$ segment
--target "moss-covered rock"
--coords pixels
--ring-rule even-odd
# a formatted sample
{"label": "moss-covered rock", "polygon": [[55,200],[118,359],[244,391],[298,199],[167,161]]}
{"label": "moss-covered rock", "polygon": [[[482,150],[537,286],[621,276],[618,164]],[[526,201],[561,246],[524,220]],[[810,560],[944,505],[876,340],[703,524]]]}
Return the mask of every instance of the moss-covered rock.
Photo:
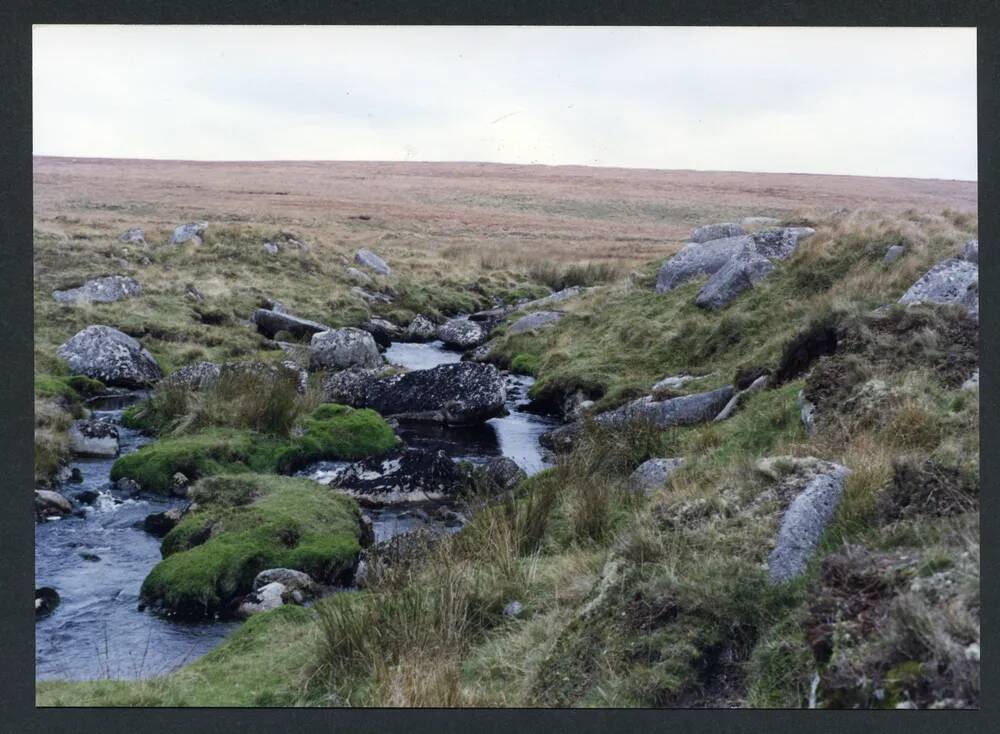
{"label": "moss-covered rock", "polygon": [[292,471],[313,460],[352,460],[383,454],[395,447],[398,441],[392,429],[378,413],[367,409],[357,410],[335,404],[326,404],[319,407],[303,420],[303,432],[290,438],[230,428],[212,428],[193,434],[168,437],[142,447],[139,451],[119,458],[112,467],[111,478],[114,482],[122,478],[134,479],[144,491],[164,493],[169,491],[173,474],[180,472],[190,479],[226,473]]}
{"label": "moss-covered rock", "polygon": [[318,581],[331,583],[351,577],[360,553],[360,512],[354,500],[332,492],[309,480],[253,474],[215,476],[203,480],[192,489],[192,497],[198,505],[166,536],[161,547],[165,558],[153,568],[142,585],[141,595],[145,602],[159,609],[188,618],[206,616],[225,611],[229,602],[251,590],[253,579],[263,569],[275,567],[290,568],[305,572]]}

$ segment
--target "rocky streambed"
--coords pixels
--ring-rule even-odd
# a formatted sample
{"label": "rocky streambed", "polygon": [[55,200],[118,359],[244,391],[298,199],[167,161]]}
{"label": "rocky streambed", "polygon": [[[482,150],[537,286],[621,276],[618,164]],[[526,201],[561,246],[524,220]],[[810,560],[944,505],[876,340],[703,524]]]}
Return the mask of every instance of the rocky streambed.
{"label": "rocky streambed", "polygon": [[[59,595],[58,605],[36,623],[36,679],[141,678],[164,674],[200,657],[222,642],[238,623],[223,620],[192,623],[140,610],[139,590],[145,577],[161,558],[160,539],[143,529],[146,516],[185,506],[186,500],[118,490],[109,479],[111,467],[117,457],[77,458],[69,467],[76,477],[60,488],[64,495],[74,500],[75,513],[39,523],[36,528],[36,588],[53,588]],[[538,437],[560,423],[554,418],[530,412],[527,394],[533,378],[506,374],[507,414],[474,426],[451,426],[432,423],[400,423],[397,433],[410,447],[443,451],[449,458],[478,464],[505,455],[531,475],[548,465]],[[437,501],[372,507],[366,510],[373,522],[374,541],[380,542],[401,533],[423,528],[450,531],[459,530],[464,518],[452,503]],[[460,361],[461,354],[436,341],[427,343],[392,343],[385,352],[386,361],[415,371]],[[124,407],[144,396],[139,392],[91,405],[93,418],[117,425],[121,454],[132,453],[151,439],[119,424]],[[346,465],[340,462],[320,462],[297,473],[323,482]]]}

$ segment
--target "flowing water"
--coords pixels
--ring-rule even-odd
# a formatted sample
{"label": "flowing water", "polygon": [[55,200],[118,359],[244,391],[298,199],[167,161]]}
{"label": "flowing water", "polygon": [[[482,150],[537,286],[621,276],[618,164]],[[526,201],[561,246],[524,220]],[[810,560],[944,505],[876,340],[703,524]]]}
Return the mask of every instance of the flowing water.
{"label": "flowing water", "polygon": [[[36,587],[54,587],[62,601],[52,614],[36,623],[36,679],[138,678],[164,674],[209,652],[238,624],[219,620],[196,624],[177,621],[137,609],[141,584],[149,570],[160,560],[160,540],[141,529],[145,516],[183,505],[185,500],[148,496],[130,497],[111,487],[109,475],[114,458],[74,460],[70,467],[79,469],[83,482],[65,485],[61,490],[70,498],[86,489],[99,492],[97,501],[76,515],[36,525],[35,564]],[[480,462],[494,456],[507,455],[531,475],[548,465],[538,444],[538,436],[558,423],[555,419],[529,412],[527,394],[533,378],[511,375],[506,377],[509,415],[475,427],[447,427],[427,425],[402,425],[398,434],[410,445],[443,450],[452,458]],[[444,527],[433,515],[441,503],[384,508],[371,511],[377,542],[418,527]],[[428,344],[394,343],[384,354],[391,363],[417,370],[459,361],[461,355],[434,341]],[[142,396],[134,395],[93,406],[93,417],[119,423],[123,407]],[[141,434],[119,425],[122,453],[131,453],[150,440]],[[303,473],[318,480],[344,462],[320,462]]]}

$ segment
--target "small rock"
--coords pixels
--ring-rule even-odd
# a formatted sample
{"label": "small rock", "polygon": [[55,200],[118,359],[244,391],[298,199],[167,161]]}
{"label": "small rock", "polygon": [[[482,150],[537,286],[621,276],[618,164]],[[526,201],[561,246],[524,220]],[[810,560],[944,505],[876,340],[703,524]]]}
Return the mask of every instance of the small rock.
{"label": "small rock", "polygon": [[980,643],[973,642],[965,648],[965,658],[971,662],[980,662]]}
{"label": "small rock", "polygon": [[57,492],[49,490],[36,489],[35,492],[35,505],[36,515],[41,518],[56,517],[69,514],[73,511],[72,504],[64,496]]}
{"label": "small rock", "polygon": [[198,303],[202,303],[204,301],[204,297],[202,293],[192,284],[188,284],[185,289],[185,297]]}
{"label": "small rock", "polygon": [[126,242],[133,242],[143,244],[145,244],[144,235],[144,230],[140,228],[130,228],[119,236],[119,241]]}
{"label": "small rock", "polygon": [[181,244],[191,240],[197,245],[201,245],[203,241],[203,236],[208,226],[207,222],[194,222],[178,226],[174,231],[170,239],[169,244]]}
{"label": "small rock", "polygon": [[130,495],[138,494],[141,490],[140,485],[135,480],[128,478],[121,478],[116,481],[114,486],[117,491]]}
{"label": "small rock", "polygon": [[69,477],[66,481],[73,483],[81,483],[83,480],[83,476],[81,470],[77,467],[72,467]]}
{"label": "small rock", "polygon": [[522,317],[513,323],[508,330],[508,334],[518,334],[535,330],[542,327],[553,326],[561,320],[566,314],[556,311],[537,311]]}
{"label": "small rock", "polygon": [[348,278],[361,286],[371,286],[374,282],[372,278],[364,272],[353,267],[348,267],[346,271]]}
{"label": "small rock", "polygon": [[117,428],[111,423],[93,420],[82,420],[73,422],[68,434],[70,451],[76,455],[92,457],[112,457],[118,454],[119,448],[119,434]]}
{"label": "small rock", "polygon": [[800,409],[800,417],[807,434],[812,435],[815,431],[815,413],[816,409],[815,404],[806,399],[804,390],[800,390],[797,396],[797,402]]}
{"label": "small rock", "polygon": [[163,512],[153,513],[145,517],[143,527],[145,531],[157,537],[163,537],[175,527],[183,515],[183,511],[178,508],[173,508]]}
{"label": "small rock", "polygon": [[544,297],[522,303],[516,306],[514,310],[520,311],[533,309],[560,303],[584,293],[587,289],[580,286],[572,286],[556,292]]}
{"label": "small rock", "polygon": [[384,366],[384,361],[371,334],[363,330],[349,327],[324,331],[313,335],[310,345],[310,370],[321,370],[325,369],[340,370],[352,368],[369,369]]}
{"label": "small rock", "polygon": [[51,614],[60,603],[61,599],[57,591],[50,587],[42,587],[35,590],[35,613],[36,619],[43,618]]}
{"label": "small rock", "polygon": [[447,346],[453,347],[464,350],[478,346],[486,340],[487,334],[480,324],[466,319],[456,318],[448,321],[437,329],[437,337]]}
{"label": "small rock", "polygon": [[101,560],[99,556],[93,553],[87,552],[80,552],[80,557],[84,560],[90,562],[97,562]]}
{"label": "small rock", "polygon": [[883,263],[888,264],[893,263],[903,255],[905,251],[905,246],[898,244],[889,247],[886,252],[883,258]]}
{"label": "small rock", "polygon": [[141,295],[142,287],[137,281],[130,277],[115,275],[88,281],[79,287],[67,290],[57,290],[52,293],[54,300],[63,303],[108,303]]}
{"label": "small rock", "polygon": [[280,249],[278,245],[272,242],[266,242],[262,244],[262,249],[267,253],[271,255],[275,255],[279,253]]}
{"label": "small rock", "polygon": [[388,348],[395,341],[401,339],[402,335],[402,330],[393,323],[381,318],[373,317],[362,323],[360,328],[370,333],[379,347]]}
{"label": "small rock", "polygon": [[436,339],[436,326],[429,320],[421,315],[417,315],[406,328],[405,333],[405,340],[411,342],[427,342]]}
{"label": "small rock", "polygon": [[100,492],[90,489],[79,491],[74,495],[74,499],[81,504],[90,505],[97,501]]}
{"label": "small rock", "polygon": [[284,585],[278,582],[272,582],[256,590],[245,597],[238,606],[236,614],[242,618],[247,618],[255,614],[271,610],[283,605],[285,596],[288,591]]}
{"label": "small rock", "polygon": [[316,586],[312,578],[304,572],[287,568],[273,568],[259,572],[253,581],[253,589],[257,591],[268,585],[276,582],[284,586],[288,593],[297,591],[306,596],[312,596],[315,592]]}
{"label": "small rock", "polygon": [[369,304],[388,304],[392,302],[392,298],[388,295],[382,293],[374,292],[356,286],[351,289],[351,293]]}
{"label": "small rock", "polygon": [[979,370],[977,369],[970,378],[969,378],[962,384],[961,389],[966,390],[979,390]]}
{"label": "small rock", "polygon": [[370,250],[363,248],[357,251],[354,256],[355,262],[367,268],[380,275],[389,275],[391,270],[384,260]]}
{"label": "small rock", "polygon": [[522,613],[524,609],[523,604],[517,600],[513,600],[503,607],[503,616],[511,619],[519,617]]}
{"label": "small rock", "polygon": [[653,458],[644,462],[629,475],[628,484],[633,489],[647,495],[664,486],[672,475],[685,463],[685,458]]}
{"label": "small rock", "polygon": [[176,472],[171,479],[170,491],[174,496],[183,497],[187,495],[188,486],[191,481],[182,472]]}

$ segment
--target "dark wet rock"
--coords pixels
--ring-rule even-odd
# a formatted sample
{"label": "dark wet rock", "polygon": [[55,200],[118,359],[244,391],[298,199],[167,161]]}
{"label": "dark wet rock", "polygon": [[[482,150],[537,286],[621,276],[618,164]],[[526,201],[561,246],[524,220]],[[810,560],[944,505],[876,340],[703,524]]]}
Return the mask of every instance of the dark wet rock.
{"label": "dark wet rock", "polygon": [[887,250],[883,258],[883,264],[891,264],[901,257],[905,252],[905,246],[899,244],[890,246]]}
{"label": "dark wet rock", "polygon": [[427,528],[422,528],[395,535],[366,549],[363,553],[355,575],[355,583],[360,588],[365,588],[392,569],[397,570],[408,567],[426,557],[441,540],[442,535]]}
{"label": "dark wet rock", "polygon": [[518,334],[549,326],[553,326],[561,320],[566,314],[556,311],[537,311],[524,316],[513,323],[508,330],[508,334]]}
{"label": "dark wet rock", "polygon": [[120,235],[118,239],[123,242],[130,242],[134,243],[145,244],[144,234],[144,230],[140,228],[130,228]]}
{"label": "dark wet rock", "polygon": [[653,458],[644,462],[632,472],[628,480],[629,487],[637,491],[648,494],[664,486],[670,478],[686,461],[682,458]]}
{"label": "dark wet rock", "polygon": [[518,464],[508,457],[491,457],[482,465],[474,467],[470,477],[474,491],[488,495],[495,495],[510,491],[527,478],[527,474]]}
{"label": "dark wet rock", "polygon": [[138,494],[141,490],[140,485],[133,479],[122,477],[115,482],[114,487],[117,491],[130,496]]}
{"label": "dark wet rock", "polygon": [[61,602],[60,596],[56,590],[50,587],[42,587],[35,590],[35,615],[36,619],[44,618],[52,613]]}
{"label": "dark wet rock", "polygon": [[457,496],[467,485],[467,475],[442,451],[431,451],[413,448],[404,448],[383,457],[373,457],[351,464],[335,473],[328,484],[353,496],[364,506],[375,506],[389,504],[445,499]]}
{"label": "dark wet rock", "polygon": [[79,287],[66,290],[55,290],[52,295],[57,302],[66,303],[108,303],[141,295],[143,287],[134,279],[126,276],[114,275],[88,281]]}
{"label": "dark wet rock", "polygon": [[195,391],[209,389],[215,386],[219,379],[221,372],[220,366],[211,362],[201,361],[187,365],[168,375],[162,382],[162,386],[175,386],[182,387]]}
{"label": "dark wet rock", "polygon": [[162,377],[162,372],[155,360],[135,339],[112,327],[101,325],[91,325],[80,331],[58,348],[57,355],[66,361],[72,374],[81,374],[99,380],[109,386],[133,388],[149,387]]}
{"label": "dark wet rock", "polygon": [[269,338],[274,339],[276,334],[281,331],[287,332],[292,336],[299,339],[309,338],[318,333],[327,331],[331,328],[317,322],[297,317],[282,311],[263,309],[259,309],[252,315],[251,320],[256,326],[258,331]]}
{"label": "dark wet rock", "polygon": [[727,238],[736,237],[744,234],[744,230],[739,224],[731,223],[717,223],[696,228],[692,230],[689,240],[694,243],[702,243]]}
{"label": "dark wet rock", "polygon": [[510,313],[514,310],[512,306],[499,306],[494,308],[473,313],[469,315],[468,320],[480,323],[487,332],[491,331]]}
{"label": "dark wet rock", "polygon": [[758,253],[754,246],[748,244],[712,275],[698,294],[695,300],[697,306],[711,310],[717,310],[726,306],[742,292],[753,287],[753,285],[770,273],[775,267],[768,258]]}
{"label": "dark wet rock", "polygon": [[189,241],[193,241],[197,245],[201,245],[203,241],[203,237],[208,226],[207,222],[194,222],[178,226],[174,231],[170,239],[169,244],[182,244]]}
{"label": "dark wet rock", "polygon": [[74,494],[74,499],[81,504],[86,505],[91,505],[95,503],[100,495],[98,491],[90,489],[86,489]]}
{"label": "dark wet rock", "polygon": [[966,242],[963,249],[962,259],[968,262],[978,265],[978,256],[979,242],[977,238]]}
{"label": "dark wet rock", "polygon": [[118,454],[119,448],[119,433],[116,427],[109,422],[93,420],[74,421],[68,433],[70,450],[74,454],[81,456],[96,457],[112,457]]}
{"label": "dark wet rock", "polygon": [[735,255],[748,245],[752,245],[753,239],[748,236],[735,236],[724,239],[719,239],[701,243],[689,243],[661,266],[657,276],[656,291],[660,293],[667,292],[699,275],[712,274],[721,268]]}
{"label": "dark wet rock", "polygon": [[479,323],[460,318],[454,318],[437,328],[437,337],[447,346],[465,350],[478,346],[484,342],[488,336],[487,332]]}
{"label": "dark wet rock", "polygon": [[360,328],[371,334],[377,345],[382,348],[388,348],[393,342],[401,339],[403,335],[402,330],[393,323],[381,318],[373,317],[363,323]]}
{"label": "dark wet rock", "polygon": [[371,270],[380,275],[389,275],[391,270],[384,260],[370,250],[362,248],[355,253],[354,259],[356,263]]}
{"label": "dark wet rock", "polygon": [[433,323],[422,315],[417,315],[406,328],[404,339],[409,342],[428,342],[436,339],[437,328]]}
{"label": "dark wet rock", "polygon": [[[72,467],[70,474],[66,481],[72,483],[83,483],[83,477],[82,473],[78,467]],[[978,383],[978,374],[977,376],[977,385]]]}
{"label": "dark wet rock", "polygon": [[163,537],[177,525],[183,515],[183,511],[177,508],[173,508],[163,512],[153,513],[146,516],[143,522],[143,529],[147,532],[157,537]]}
{"label": "dark wet rock", "polygon": [[361,513],[360,520],[361,534],[359,540],[359,545],[363,548],[367,548],[373,545],[375,541],[374,522],[371,516],[366,513]]}
{"label": "dark wet rock", "polygon": [[86,561],[91,562],[98,562],[102,559],[98,555],[90,552],[85,551],[79,553],[80,558]]}
{"label": "dark wet rock", "polygon": [[69,500],[59,493],[54,491],[49,490],[35,489],[34,502],[36,517],[43,519],[50,517],[59,517],[69,514],[74,510]]}
{"label": "dark wet rock", "polygon": [[310,345],[310,370],[339,370],[355,368],[368,369],[382,366],[384,361],[371,334],[361,329],[348,327],[319,332],[313,335]]}
{"label": "dark wet rock", "polygon": [[957,258],[951,258],[937,264],[917,281],[898,301],[902,304],[930,303],[961,305],[978,317],[978,266],[968,261]]}
{"label": "dark wet rock", "polygon": [[768,581],[772,584],[784,583],[800,575],[804,572],[839,504],[846,479],[850,472],[846,467],[824,462],[825,466],[810,477],[802,490],[789,505],[782,518],[775,547],[768,558]]}
{"label": "dark wet rock", "polygon": [[460,362],[388,376],[381,376],[375,372],[354,371],[327,379],[324,389],[326,399],[355,407],[372,408],[384,416],[392,416],[401,420],[437,422],[455,425],[475,424],[506,414],[505,402],[506,396],[504,382],[498,370],[494,366],[465,362]]}

